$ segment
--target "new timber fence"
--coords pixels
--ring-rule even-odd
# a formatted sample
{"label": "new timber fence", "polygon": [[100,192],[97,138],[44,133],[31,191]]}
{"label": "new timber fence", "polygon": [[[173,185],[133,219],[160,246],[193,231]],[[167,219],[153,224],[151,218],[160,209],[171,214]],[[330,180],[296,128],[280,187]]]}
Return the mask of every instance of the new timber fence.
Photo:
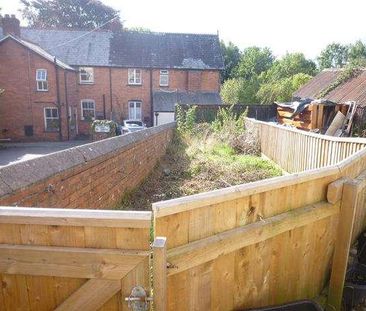
{"label": "new timber fence", "polygon": [[[37,310],[74,310],[85,304],[84,310],[125,310],[135,301],[148,304],[152,299],[156,310],[239,310],[316,297],[329,284],[327,310],[340,310],[343,286],[350,245],[365,227],[366,209],[366,140],[338,139],[310,134],[250,119],[247,124],[256,130],[261,141],[262,153],[281,165],[288,175],[152,204],[154,212],[130,212],[4,207],[0,209],[0,271],[1,275],[0,304],[4,310],[24,309]],[[154,222],[155,241],[152,246],[152,270],[149,269],[149,235],[151,216]],[[131,291],[139,286],[146,290],[147,296],[132,295]],[[150,276],[153,280],[151,292]]]}

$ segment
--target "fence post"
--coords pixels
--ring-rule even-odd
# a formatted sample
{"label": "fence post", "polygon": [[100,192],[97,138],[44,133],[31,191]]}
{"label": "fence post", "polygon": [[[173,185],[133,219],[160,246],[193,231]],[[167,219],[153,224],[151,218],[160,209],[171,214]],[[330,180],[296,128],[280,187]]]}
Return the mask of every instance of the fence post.
{"label": "fence post", "polygon": [[327,304],[326,310],[328,311],[341,310],[342,298],[346,272],[348,262],[349,252],[351,244],[356,207],[359,188],[358,182],[354,180],[344,182],[341,205],[341,210],[339,216],[339,221],[337,233],[332,267]]}
{"label": "fence post", "polygon": [[166,237],[156,237],[153,244],[153,286],[154,308],[155,311],[167,311],[167,261],[166,246]]}

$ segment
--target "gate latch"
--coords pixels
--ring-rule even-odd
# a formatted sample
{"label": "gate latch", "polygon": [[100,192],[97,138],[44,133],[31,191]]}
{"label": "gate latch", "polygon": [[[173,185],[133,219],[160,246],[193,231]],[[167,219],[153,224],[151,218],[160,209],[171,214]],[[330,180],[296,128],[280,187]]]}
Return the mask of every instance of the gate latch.
{"label": "gate latch", "polygon": [[132,309],[134,311],[147,311],[149,306],[149,303],[154,299],[152,298],[147,296],[146,292],[144,288],[140,286],[137,286],[132,289],[130,296],[125,298],[126,299],[124,300],[128,302],[128,308]]}

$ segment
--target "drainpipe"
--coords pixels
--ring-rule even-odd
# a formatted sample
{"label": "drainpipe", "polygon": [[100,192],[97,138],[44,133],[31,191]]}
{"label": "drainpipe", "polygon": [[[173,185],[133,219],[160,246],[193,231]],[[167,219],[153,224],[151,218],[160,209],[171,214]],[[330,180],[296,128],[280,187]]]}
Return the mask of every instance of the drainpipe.
{"label": "drainpipe", "polygon": [[67,72],[65,69],[64,74],[64,78],[65,96],[66,113],[67,129],[67,140],[70,140],[70,120],[71,114],[69,117],[69,108],[68,97],[67,80]]}
{"label": "drainpipe", "polygon": [[59,79],[58,72],[58,68],[56,60],[56,57],[54,57],[54,63],[56,75],[56,83],[57,101],[56,106],[58,107],[59,121],[59,140],[62,141],[62,120],[61,107],[60,96]]}
{"label": "drainpipe", "polygon": [[151,126],[154,126],[154,122],[153,105],[153,71],[151,67],[150,69],[150,118]]}
{"label": "drainpipe", "polygon": [[112,102],[112,93],[113,95],[112,88],[112,77],[111,66],[109,69],[109,82],[110,86],[109,84],[110,88],[110,120],[112,120],[113,111]]}
{"label": "drainpipe", "polygon": [[106,107],[105,94],[102,95],[103,105],[103,119],[106,120]]}

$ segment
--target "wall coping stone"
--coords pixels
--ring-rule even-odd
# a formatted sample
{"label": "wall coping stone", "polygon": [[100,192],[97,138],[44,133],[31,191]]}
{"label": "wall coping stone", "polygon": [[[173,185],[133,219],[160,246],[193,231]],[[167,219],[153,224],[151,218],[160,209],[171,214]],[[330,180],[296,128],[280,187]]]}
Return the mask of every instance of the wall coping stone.
{"label": "wall coping stone", "polygon": [[113,137],[107,139],[78,146],[53,153],[40,157],[0,168],[0,197],[7,195],[53,176],[57,174],[96,159],[100,157],[126,149],[132,145],[145,140],[150,136],[157,134],[176,127],[176,122],[170,123],[119,136]]}

